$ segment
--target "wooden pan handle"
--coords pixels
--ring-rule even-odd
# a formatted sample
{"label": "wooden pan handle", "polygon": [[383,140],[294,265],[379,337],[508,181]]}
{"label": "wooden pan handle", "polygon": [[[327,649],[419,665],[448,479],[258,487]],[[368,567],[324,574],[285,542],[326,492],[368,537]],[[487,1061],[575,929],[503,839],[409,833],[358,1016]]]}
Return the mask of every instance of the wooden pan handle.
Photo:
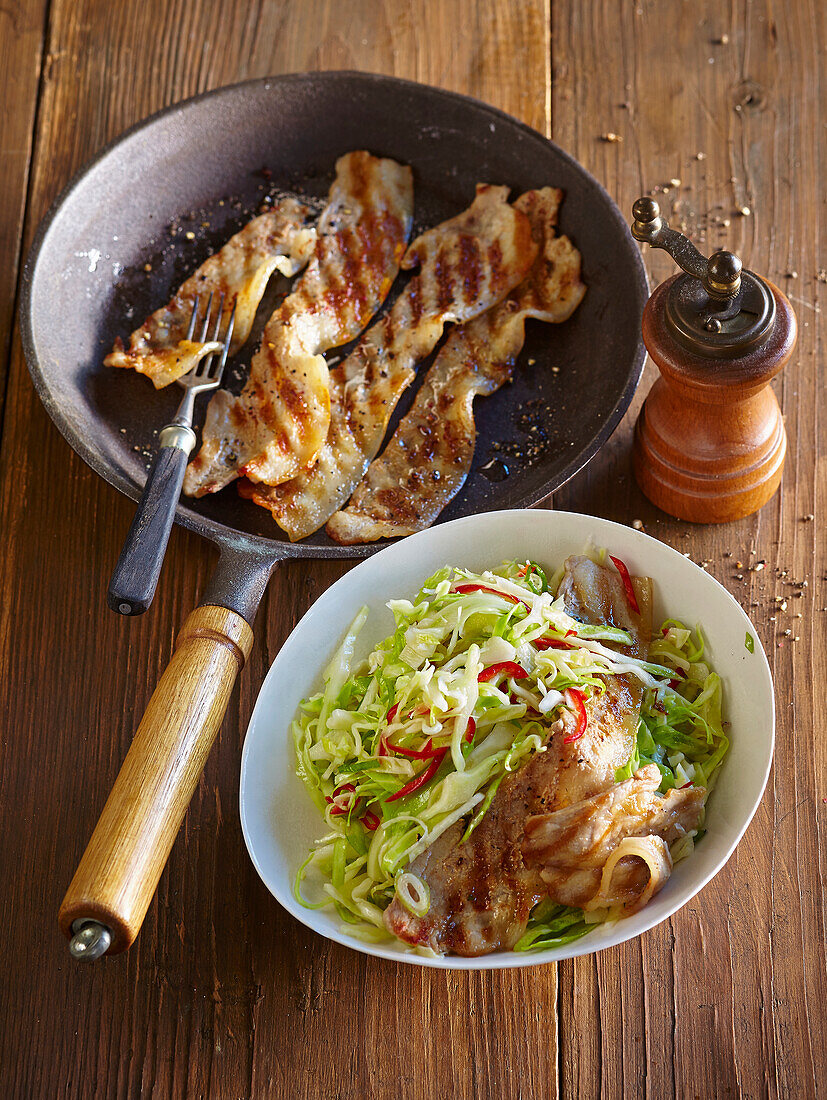
{"label": "wooden pan handle", "polygon": [[249,655],[253,639],[251,627],[238,613],[218,606],[202,606],[192,612],[180,632],[173,657],[154,692],[100,818],[60,908],[59,923],[64,934],[71,937],[73,921],[87,919],[99,922],[111,931],[110,954],[127,950],[137,935],[226,710],[236,677]]}

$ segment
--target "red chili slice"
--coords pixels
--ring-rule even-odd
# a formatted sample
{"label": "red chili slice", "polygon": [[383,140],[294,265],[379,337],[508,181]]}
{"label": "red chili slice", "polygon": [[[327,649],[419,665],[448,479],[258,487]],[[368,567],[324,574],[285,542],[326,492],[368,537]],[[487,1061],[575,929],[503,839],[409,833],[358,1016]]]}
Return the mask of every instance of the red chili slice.
{"label": "red chili slice", "polygon": [[[674,690],[681,686],[680,679],[671,679],[669,682],[669,686]],[[676,677],[680,677],[682,679],[687,679],[687,674],[681,668],[674,669]]]}
{"label": "red chili slice", "polygon": [[[339,807],[334,804],[331,808],[330,813],[331,817],[335,816],[346,815],[350,812],[351,807]],[[360,799],[357,798],[354,808],[358,808],[358,806]]]}
{"label": "red chili slice", "polygon": [[398,745],[389,741],[386,745],[396,753],[412,759],[431,759],[439,750],[434,750],[432,746],[432,739],[430,737],[419,750]]}
{"label": "red chili slice", "polygon": [[515,662],[509,661],[494,664],[482,670],[478,677],[478,682],[485,683],[490,681],[501,674],[517,678],[524,678],[528,676],[527,671],[521,666]]}
{"label": "red chili slice", "polygon": [[447,747],[437,752],[428,766],[415,776],[397,792],[385,801],[391,802],[403,797],[414,792],[427,783],[436,773],[447,751]]}
{"label": "red chili slice", "polygon": [[[384,743],[386,750],[390,748],[396,753],[411,759],[430,759],[445,752],[445,746],[434,747],[432,738],[428,738],[420,749],[413,749],[390,742]],[[465,732],[463,736],[465,741],[471,743],[476,731],[476,724],[473,717],[469,717]]]}
{"label": "red chili slice", "polygon": [[[377,753],[380,757],[389,755],[389,751],[384,738],[384,733],[380,738]],[[399,707],[399,703],[395,703],[387,712],[386,719],[387,724],[391,724],[394,720]]]}
{"label": "red chili slice", "polygon": [[[428,708],[420,705],[410,710],[406,716],[409,721],[415,715],[421,716],[429,713]],[[395,720],[398,712],[399,705],[398,703],[391,707],[386,716],[386,721],[389,725]]]}
{"label": "red chili slice", "polygon": [[577,725],[573,733],[564,738],[564,744],[568,744],[580,739],[584,734],[586,730],[588,722],[585,706],[585,698],[583,692],[575,688],[568,688],[566,694],[573,704],[577,717]]}
{"label": "red chili slice", "polygon": [[577,636],[576,631],[572,630],[567,630],[563,639],[551,638],[540,638],[535,640],[533,644],[539,649],[543,650],[551,648],[567,649],[573,647],[572,643],[566,642],[564,639],[573,636]]}
{"label": "red chili slice", "polygon": [[341,805],[336,802],[337,798],[345,794],[355,794],[355,786],[350,783],[344,783],[335,788],[332,796],[325,796],[325,800],[331,805],[330,815],[333,816],[345,815],[358,806],[361,799],[349,800],[346,805]]}
{"label": "red chili slice", "polygon": [[457,585],[452,591],[459,594],[465,594],[477,591],[486,592],[500,597],[516,604],[521,604],[530,610],[529,605],[524,601],[509,593],[501,592],[491,587],[476,583]]}
{"label": "red chili slice", "polygon": [[367,829],[371,831],[375,831],[381,823],[379,818],[372,810],[367,810],[361,818],[362,822]]}
{"label": "red chili slice", "polygon": [[615,566],[621,578],[626,595],[630,605],[636,614],[640,615],[640,610],[628,569],[625,564],[621,559],[610,555],[610,559]]}
{"label": "red chili slice", "polygon": [[344,783],[335,788],[332,796],[325,796],[325,800],[329,803],[332,803],[337,796],[344,793],[355,793],[355,786],[350,783]]}
{"label": "red chili slice", "polygon": [[692,780],[687,781],[684,785],[683,785],[679,788],[677,788],[681,790],[686,789],[692,786],[693,784]]}

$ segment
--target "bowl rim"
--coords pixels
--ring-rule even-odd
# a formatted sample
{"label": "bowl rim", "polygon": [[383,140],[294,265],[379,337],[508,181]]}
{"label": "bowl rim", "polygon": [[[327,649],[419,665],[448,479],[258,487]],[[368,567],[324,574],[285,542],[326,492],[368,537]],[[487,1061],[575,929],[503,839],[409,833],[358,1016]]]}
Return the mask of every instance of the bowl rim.
{"label": "bowl rim", "polygon": [[[762,801],[773,762],[775,743],[775,694],[770,665],[756,628],[735,598],[722,584],[679,551],[648,534],[612,520],[575,512],[533,508],[499,510],[460,518],[399,540],[356,565],[329,587],[308,608],[277,653],[258,692],[245,735],[241,764],[239,804],[243,836],[251,860],[265,887],[288,913],[322,937],[373,957],[441,969],[470,970],[506,969],[548,964],[601,951],[634,939],[673,916],[698,894],[729,862]],[[704,576],[705,583],[718,588],[754,642],[755,672],[768,692],[769,711],[766,761],[754,793],[723,854],[700,878],[684,884],[681,892],[656,919],[643,920],[643,926],[625,935],[611,936],[611,942],[594,943],[591,934],[562,948],[544,952],[498,952],[472,958],[450,955],[434,957],[416,953],[415,949],[401,950],[394,942],[374,944],[356,939],[339,928],[319,928],[314,921],[315,911],[300,906],[292,895],[273,887],[259,858],[251,832],[253,816],[248,805],[249,761],[252,749],[260,735],[257,728],[262,719],[260,710],[275,668],[297,634],[304,628],[305,621],[319,605],[335,600],[352,586],[354,577],[377,568],[376,563],[414,541],[426,541],[451,529],[508,522],[518,533],[520,517],[531,517],[531,522],[561,519],[565,522],[596,524],[610,535],[612,530],[622,531],[625,538],[640,545],[656,544],[657,551]],[[616,929],[645,913],[646,909],[603,928]],[[325,648],[316,671],[318,679],[331,649]],[[287,744],[292,766],[292,751],[288,740]]]}

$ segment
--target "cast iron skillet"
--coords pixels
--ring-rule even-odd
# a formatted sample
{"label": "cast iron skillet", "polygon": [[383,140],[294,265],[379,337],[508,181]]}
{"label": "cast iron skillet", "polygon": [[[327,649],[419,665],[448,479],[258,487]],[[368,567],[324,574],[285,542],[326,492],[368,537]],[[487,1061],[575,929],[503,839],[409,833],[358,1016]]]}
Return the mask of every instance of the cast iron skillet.
{"label": "cast iron skillet", "polygon": [[[571,320],[562,326],[531,325],[515,383],[477,405],[478,438],[474,471],[442,520],[493,509],[535,505],[570,478],[607,440],[628,406],[641,374],[644,356],[638,325],[648,290],[643,265],[622,216],[604,189],[578,164],[544,137],[505,114],[470,98],[395,78],[343,72],[280,76],[219,89],[166,109],[129,131],[106,149],[72,181],[42,223],[24,271],[20,321],[26,358],[37,391],[54,423],[77,453],[116,488],[138,500],[155,431],[167,421],[178,399],[175,386],[159,393],[134,372],[109,372],[100,363],[117,334],[126,337],[186,275],[278,189],[298,190],[320,199],[327,191],[337,156],[360,147],[413,165],[415,180],[415,232],[455,214],[470,203],[476,182],[507,183],[516,194],[551,183],[566,191],[559,225],[581,251],[587,295]],[[222,557],[201,603],[184,625],[172,663],[162,677],[61,909],[60,922],[79,958],[128,948],[138,931],[226,706],[233,681],[253,642],[250,626],[268,579],[279,561],[297,557],[362,557],[382,547],[338,547],[323,532],[292,545],[264,512],[230,490],[198,501],[183,500],[176,521],[219,544]]]}

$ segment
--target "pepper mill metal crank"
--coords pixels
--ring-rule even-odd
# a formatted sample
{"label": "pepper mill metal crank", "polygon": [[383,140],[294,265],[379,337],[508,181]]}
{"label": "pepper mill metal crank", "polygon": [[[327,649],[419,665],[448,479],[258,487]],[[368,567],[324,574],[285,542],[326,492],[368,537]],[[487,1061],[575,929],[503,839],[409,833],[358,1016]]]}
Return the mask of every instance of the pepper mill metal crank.
{"label": "pepper mill metal crank", "polygon": [[789,300],[775,285],[742,267],[739,257],[722,249],[706,259],[684,235],[668,227],[654,198],[642,197],[633,205],[632,235],[639,241],[666,250],[684,271],[656,287],[643,312],[642,329],[644,345],[661,373],[646,399],[636,426],[633,452],[635,476],[642,490],[653,503],[676,518],[701,523],[721,523],[741,518],[755,512],[773,496],[780,483],[786,450],[786,435],[779,405],[769,383],[791,358],[797,335],[797,321]]}

